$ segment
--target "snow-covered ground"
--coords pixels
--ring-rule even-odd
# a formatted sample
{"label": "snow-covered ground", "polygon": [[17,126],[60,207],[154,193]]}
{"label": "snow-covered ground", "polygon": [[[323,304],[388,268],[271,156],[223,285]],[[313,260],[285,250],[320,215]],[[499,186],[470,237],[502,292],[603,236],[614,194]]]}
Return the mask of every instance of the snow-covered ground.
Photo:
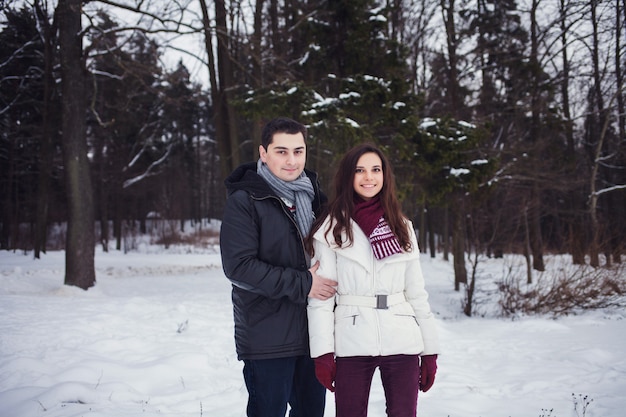
{"label": "snow-covered ground", "polygon": [[[245,417],[246,391],[234,349],[230,286],[223,274],[218,247],[202,252],[142,246],[137,252],[126,253],[96,251],[97,285],[87,291],[63,285],[64,252],[51,252],[34,261],[32,255],[0,251],[0,417],[61,417],[86,416],[127,417],[143,416],[210,417]],[[468,318],[461,314],[461,294],[454,292],[451,263],[423,256],[423,267],[433,309],[439,317],[442,350],[436,383],[430,392],[420,395],[418,414],[427,417],[574,417],[623,417],[626,413],[626,312],[620,309],[587,312],[562,318],[538,317],[499,318],[488,312],[495,303],[485,292],[480,302],[486,315]],[[384,397],[376,375],[371,395],[369,416],[385,416]],[[503,260],[485,260],[482,265],[481,280],[495,280],[503,273]],[[326,416],[334,416],[333,397],[329,392]]]}

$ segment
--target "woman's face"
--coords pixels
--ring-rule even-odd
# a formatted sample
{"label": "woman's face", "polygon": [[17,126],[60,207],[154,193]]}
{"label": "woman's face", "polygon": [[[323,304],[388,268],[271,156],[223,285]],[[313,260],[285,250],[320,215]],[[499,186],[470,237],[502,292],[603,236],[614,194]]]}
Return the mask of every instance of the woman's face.
{"label": "woman's face", "polygon": [[376,153],[370,152],[362,155],[357,162],[355,169],[354,180],[353,184],[354,190],[363,200],[367,201],[374,197],[381,191],[384,181],[382,162],[379,156]]}

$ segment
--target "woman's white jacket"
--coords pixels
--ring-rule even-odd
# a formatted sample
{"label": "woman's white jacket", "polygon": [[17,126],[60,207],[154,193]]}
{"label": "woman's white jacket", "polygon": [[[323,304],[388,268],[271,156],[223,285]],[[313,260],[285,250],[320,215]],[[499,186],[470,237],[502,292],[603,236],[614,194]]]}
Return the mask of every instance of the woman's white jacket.
{"label": "woman's white jacket", "polygon": [[[408,221],[413,251],[393,255],[380,260],[376,260],[368,238],[356,223],[352,221],[354,241],[351,246],[340,248],[336,246],[331,232],[327,241],[324,235],[329,221],[328,217],[325,222],[315,233],[313,242],[315,251],[312,263],[319,261],[318,275],[338,281],[337,296],[324,301],[308,298],[308,317],[311,357],[317,357],[333,351],[337,357],[354,356],[385,356],[399,354],[413,354],[426,355],[440,353],[435,320],[429,305],[420,263],[418,246],[412,223]],[[376,295],[387,295],[391,305],[386,309],[363,305],[369,302],[375,303]]]}

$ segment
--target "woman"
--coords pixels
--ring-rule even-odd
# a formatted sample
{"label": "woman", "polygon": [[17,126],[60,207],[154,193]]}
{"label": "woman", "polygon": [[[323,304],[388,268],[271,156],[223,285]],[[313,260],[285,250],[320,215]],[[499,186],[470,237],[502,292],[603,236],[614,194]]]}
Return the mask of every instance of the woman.
{"label": "woman", "polygon": [[379,367],[386,398],[388,417],[416,417],[418,390],[426,391],[432,386],[437,368],[436,360],[439,347],[435,321],[429,305],[420,264],[418,247],[412,223],[403,215],[395,193],[394,177],[389,164],[383,153],[375,145],[363,144],[350,149],[340,163],[334,182],[334,198],[325,210],[327,214],[316,221],[306,243],[314,263],[319,260],[319,275],[338,281],[337,296],[328,300],[309,299],[308,314],[311,356],[315,359],[317,377],[326,388],[335,392],[336,417],[366,417],[371,383],[375,369]]}

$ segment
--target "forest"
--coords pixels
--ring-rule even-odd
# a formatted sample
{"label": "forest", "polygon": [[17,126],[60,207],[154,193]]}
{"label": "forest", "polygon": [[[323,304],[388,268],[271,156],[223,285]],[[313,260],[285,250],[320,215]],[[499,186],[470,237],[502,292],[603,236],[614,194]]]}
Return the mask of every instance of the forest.
{"label": "forest", "polygon": [[[261,128],[267,120],[283,114],[308,125],[307,166],[319,173],[323,189],[329,190],[336,162],[349,147],[368,140],[382,147],[392,163],[404,212],[418,228],[421,252],[453,258],[455,286],[468,282],[467,257],[476,253],[497,257],[505,253],[525,254],[530,270],[543,271],[546,254],[569,254],[574,264],[605,268],[623,261],[626,232],[626,118],[624,86],[626,0],[177,0],[0,1],[0,250],[31,250],[36,258],[51,249],[66,249],[66,283],[86,288],[94,284],[93,246],[120,251],[125,235],[144,230],[156,218],[170,223],[174,235],[186,226],[220,218],[226,196],[222,181],[238,164],[257,159]],[[51,230],[67,225],[64,242],[50,242]]]}

